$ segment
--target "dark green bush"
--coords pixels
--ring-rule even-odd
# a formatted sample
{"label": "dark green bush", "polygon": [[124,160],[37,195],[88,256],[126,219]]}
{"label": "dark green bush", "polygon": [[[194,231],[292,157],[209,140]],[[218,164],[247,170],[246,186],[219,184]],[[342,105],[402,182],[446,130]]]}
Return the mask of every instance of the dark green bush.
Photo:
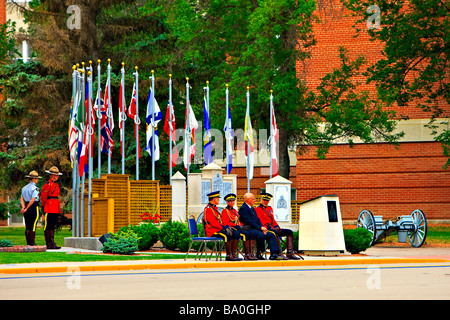
{"label": "dark green bush", "polygon": [[0,239],[0,247],[11,247],[13,246],[13,242],[9,240],[5,239]]}
{"label": "dark green bush", "polygon": [[352,229],[344,230],[344,235],[346,250],[351,253],[354,254],[364,251],[371,246],[372,238],[372,233],[364,228],[358,228]]}
{"label": "dark green bush", "polygon": [[122,227],[119,231],[125,231],[129,229],[133,231],[139,238],[138,245],[138,250],[148,250],[158,241],[160,232],[159,228],[152,223],[143,222],[138,225],[134,226],[130,225],[126,227]]}
{"label": "dark green bush", "polygon": [[184,252],[188,250],[190,242],[189,235],[189,231],[187,225],[183,223],[176,221],[174,222],[170,220],[163,224],[160,230],[160,239],[167,249],[172,250],[179,249]]}
{"label": "dark green bush", "polygon": [[116,234],[111,234],[111,237],[105,242],[102,248],[103,253],[110,253],[131,255],[138,250],[138,243],[139,237],[130,229],[125,229],[120,231]]}

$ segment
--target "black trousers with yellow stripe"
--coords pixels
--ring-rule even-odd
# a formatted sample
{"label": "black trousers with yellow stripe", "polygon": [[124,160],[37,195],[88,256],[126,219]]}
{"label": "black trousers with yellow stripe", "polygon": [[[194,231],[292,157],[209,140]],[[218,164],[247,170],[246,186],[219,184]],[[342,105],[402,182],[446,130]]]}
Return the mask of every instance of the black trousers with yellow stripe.
{"label": "black trousers with yellow stripe", "polygon": [[227,231],[223,230],[213,234],[213,236],[222,238],[226,242],[233,240],[239,240],[241,236],[239,230],[230,230],[232,234],[228,234]]}
{"label": "black trousers with yellow stripe", "polygon": [[[26,230],[35,232],[36,230],[36,226],[40,215],[38,202],[35,201],[28,209],[24,214],[24,215]],[[28,203],[25,204],[28,205]]]}

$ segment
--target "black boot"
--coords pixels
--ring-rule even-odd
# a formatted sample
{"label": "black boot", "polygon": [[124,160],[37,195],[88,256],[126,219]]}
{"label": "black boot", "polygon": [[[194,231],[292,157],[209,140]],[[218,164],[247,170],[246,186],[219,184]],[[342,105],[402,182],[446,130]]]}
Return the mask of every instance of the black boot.
{"label": "black boot", "polygon": [[291,236],[287,236],[286,242],[287,252],[286,257],[289,259],[295,260],[299,260],[300,258],[296,256],[295,257],[293,246],[293,235],[289,235]]}
{"label": "black boot", "polygon": [[60,249],[61,247],[56,246],[55,242],[54,241],[54,229],[52,230],[45,230],[44,233],[47,249]]}
{"label": "black boot", "polygon": [[30,245],[30,238],[29,240],[30,236],[30,232],[29,230],[25,230],[25,234],[27,245]]}
{"label": "black boot", "polygon": [[251,241],[253,240],[248,240],[243,242],[244,250],[244,259],[247,260],[258,260],[254,255],[252,251],[252,246]]}
{"label": "black boot", "polygon": [[242,261],[241,257],[240,259],[239,257],[238,248],[239,240],[233,239],[231,242],[231,253],[234,260],[235,261]]}
{"label": "black boot", "polygon": [[61,247],[60,247],[55,244],[54,237],[55,230],[53,228],[51,231],[50,229],[51,241],[53,248],[51,249],[61,249]]}
{"label": "black boot", "polygon": [[231,241],[227,241],[229,242],[225,242],[226,256],[226,261],[234,261],[232,254],[231,247],[231,243],[232,245]]}
{"label": "black boot", "polygon": [[29,239],[30,243],[27,245],[32,246],[36,246],[35,239],[35,231],[29,231]]}

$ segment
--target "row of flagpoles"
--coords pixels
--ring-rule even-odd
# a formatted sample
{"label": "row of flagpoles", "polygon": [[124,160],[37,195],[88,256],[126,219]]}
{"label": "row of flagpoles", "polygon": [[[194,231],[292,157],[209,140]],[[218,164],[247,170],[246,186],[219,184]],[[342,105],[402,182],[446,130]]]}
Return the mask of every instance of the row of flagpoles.
{"label": "row of flagpoles", "polygon": [[[76,214],[76,223],[73,227],[74,236],[80,236],[80,224],[84,223],[84,212],[83,197],[78,198],[79,194],[84,194],[85,177],[86,173],[88,177],[88,234],[91,229],[91,182],[93,171],[93,164],[94,126],[97,119],[98,147],[98,178],[101,178],[101,154],[105,152],[108,156],[108,174],[111,174],[111,159],[114,143],[112,136],[114,128],[113,106],[111,94],[111,62],[108,58],[107,75],[104,97],[101,88],[101,61],[98,59],[97,74],[97,92],[94,103],[93,94],[93,72],[92,61],[86,68],[84,64],[73,66],[72,81],[72,102],[69,125],[69,149],[73,170],[73,210]],[[139,160],[141,153],[139,138],[140,119],[139,114],[139,78],[138,67],[135,66],[133,91],[130,106],[126,108],[125,93],[125,66],[122,62],[118,112],[122,160],[122,174],[125,174],[125,121],[129,118],[133,120],[134,124],[136,147],[136,180],[139,180]],[[152,160],[152,180],[155,180],[155,162],[160,159],[158,125],[162,118],[162,114],[155,97],[155,75],[152,69],[151,82],[147,101],[146,120],[146,149]],[[186,78],[186,97],[185,128],[183,162],[187,173],[189,173],[191,163],[196,151],[195,130],[199,127],[189,99],[189,78]],[[175,135],[175,120],[174,107],[172,101],[172,75],[169,75],[169,96],[164,126],[164,130],[169,137],[170,143],[169,161],[170,177],[172,177],[172,169],[176,164],[178,157]],[[247,106],[245,122],[245,154],[247,158],[247,187],[250,192],[250,181],[253,177],[254,157],[254,143],[250,115],[250,88],[247,86]],[[271,90],[270,101],[270,177],[278,175],[278,164],[276,150],[276,146],[279,136],[273,106],[273,94]],[[213,162],[213,153],[209,115],[209,82],[206,82],[204,101],[204,161],[206,165]],[[226,144],[226,170],[229,175],[232,169],[233,139],[234,139],[229,102],[229,90],[226,84],[226,115],[224,128]]]}

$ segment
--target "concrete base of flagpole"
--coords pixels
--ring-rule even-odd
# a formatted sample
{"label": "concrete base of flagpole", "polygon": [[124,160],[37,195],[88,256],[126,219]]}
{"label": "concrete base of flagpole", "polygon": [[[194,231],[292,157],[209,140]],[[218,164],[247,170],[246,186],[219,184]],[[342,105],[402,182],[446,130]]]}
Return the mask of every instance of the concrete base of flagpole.
{"label": "concrete base of flagpole", "polygon": [[64,246],[67,247],[77,248],[89,250],[93,250],[100,251],[103,246],[104,245],[100,242],[98,237],[68,237],[64,239]]}

